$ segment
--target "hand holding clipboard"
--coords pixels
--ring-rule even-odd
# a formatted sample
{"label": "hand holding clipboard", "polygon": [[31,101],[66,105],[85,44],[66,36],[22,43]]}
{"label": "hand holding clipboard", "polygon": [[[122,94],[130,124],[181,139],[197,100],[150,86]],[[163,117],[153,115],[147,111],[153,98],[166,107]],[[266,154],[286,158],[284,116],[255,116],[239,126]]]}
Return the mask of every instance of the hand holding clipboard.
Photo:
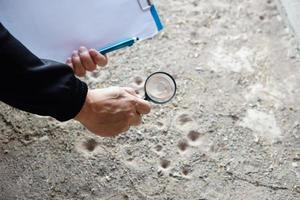
{"label": "hand holding clipboard", "polygon": [[133,45],[137,38],[140,40],[150,38],[157,34],[163,27],[156,10],[155,6],[151,4],[149,0],[105,0],[101,1],[97,0],[89,0],[88,2],[81,0],[54,0],[50,1],[46,0],[13,0],[0,0],[0,21],[6,26],[8,30],[35,54],[41,58],[46,58],[64,62],[73,50],[81,46],[98,49],[101,53],[105,54],[117,49]]}

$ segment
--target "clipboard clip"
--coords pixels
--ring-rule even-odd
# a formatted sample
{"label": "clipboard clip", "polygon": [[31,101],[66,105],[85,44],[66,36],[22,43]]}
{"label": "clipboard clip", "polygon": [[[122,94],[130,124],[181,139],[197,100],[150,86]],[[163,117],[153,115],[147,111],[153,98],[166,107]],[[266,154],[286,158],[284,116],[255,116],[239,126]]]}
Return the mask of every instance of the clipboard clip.
{"label": "clipboard clip", "polygon": [[150,9],[152,5],[152,0],[136,0],[138,1],[140,6],[143,11],[146,11]]}

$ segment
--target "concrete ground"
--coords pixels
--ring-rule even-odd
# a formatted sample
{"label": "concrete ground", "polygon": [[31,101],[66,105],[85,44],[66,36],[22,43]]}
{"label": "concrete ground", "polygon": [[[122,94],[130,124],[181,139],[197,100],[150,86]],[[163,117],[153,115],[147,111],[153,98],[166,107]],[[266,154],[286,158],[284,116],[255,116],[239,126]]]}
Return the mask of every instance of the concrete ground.
{"label": "concrete ground", "polygon": [[114,85],[131,85],[137,89],[141,87],[140,81],[152,72],[162,70],[173,74],[178,82],[179,89],[176,99],[167,105],[154,107],[152,113],[145,118],[143,125],[138,128],[133,128],[125,134],[116,138],[102,138],[92,135],[80,125],[73,121],[61,124],[52,119],[39,117],[15,110],[3,104],[0,105],[0,199],[7,200],[15,199],[100,200],[152,199],[157,200],[227,200],[231,199],[256,200],[293,200],[300,199],[300,72],[300,58],[295,39],[281,18],[273,0],[209,0],[156,0],[158,8],[166,27],[162,34],[152,40],[140,43],[134,47],[111,55],[109,66],[89,75],[86,80],[92,88]]}

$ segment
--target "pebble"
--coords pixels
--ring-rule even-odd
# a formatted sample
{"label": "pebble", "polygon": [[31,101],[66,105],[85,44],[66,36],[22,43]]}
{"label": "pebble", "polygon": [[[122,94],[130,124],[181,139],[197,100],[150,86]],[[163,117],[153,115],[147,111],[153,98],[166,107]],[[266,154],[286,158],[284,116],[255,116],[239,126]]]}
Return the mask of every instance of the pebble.
{"label": "pebble", "polygon": [[300,193],[300,185],[296,185],[294,188],[295,191],[299,193]]}
{"label": "pebble", "polygon": [[296,168],[298,167],[298,163],[294,162],[293,161],[292,165],[295,169]]}
{"label": "pebble", "polygon": [[97,190],[96,188],[91,188],[91,192],[94,194]]}
{"label": "pebble", "polygon": [[105,178],[108,183],[111,179],[110,176],[106,176]]}
{"label": "pebble", "polygon": [[254,141],[256,142],[254,143],[259,143],[260,142],[260,138],[259,137],[255,135]]}
{"label": "pebble", "polygon": [[32,139],[30,140],[23,139],[19,140],[22,141],[20,142],[26,146],[34,142],[34,140]]}
{"label": "pebble", "polygon": [[205,71],[204,70],[204,69],[200,67],[196,67],[195,70],[199,72]]}
{"label": "pebble", "polygon": [[8,144],[9,142],[9,140],[7,139],[5,139],[3,140],[2,141],[3,144]]}
{"label": "pebble", "polygon": [[293,159],[295,161],[300,161],[300,152],[298,155],[297,153]]}
{"label": "pebble", "polygon": [[46,136],[44,136],[38,139],[42,142],[44,142],[49,140],[49,138],[46,134]]}

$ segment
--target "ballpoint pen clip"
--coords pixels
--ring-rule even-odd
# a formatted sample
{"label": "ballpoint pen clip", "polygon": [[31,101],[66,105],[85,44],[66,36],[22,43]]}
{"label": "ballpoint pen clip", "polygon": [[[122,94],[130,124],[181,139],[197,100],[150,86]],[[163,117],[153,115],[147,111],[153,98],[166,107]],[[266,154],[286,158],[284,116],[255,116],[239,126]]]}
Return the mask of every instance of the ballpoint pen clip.
{"label": "ballpoint pen clip", "polygon": [[150,0],[136,0],[138,1],[140,6],[143,11],[149,10],[150,9],[152,5],[152,1]]}
{"label": "ballpoint pen clip", "polygon": [[137,38],[131,38],[129,39],[123,40],[119,42],[115,43],[111,45],[109,45],[99,50],[98,51],[102,54],[106,54],[113,51],[126,47],[131,46],[139,39]]}

